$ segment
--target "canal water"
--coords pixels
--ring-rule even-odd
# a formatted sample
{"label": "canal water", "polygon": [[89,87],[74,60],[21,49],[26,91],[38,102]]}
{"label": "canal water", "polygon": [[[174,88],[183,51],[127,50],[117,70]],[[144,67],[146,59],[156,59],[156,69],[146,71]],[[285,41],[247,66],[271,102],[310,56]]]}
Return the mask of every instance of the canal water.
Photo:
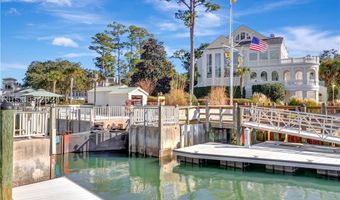
{"label": "canal water", "polygon": [[134,156],[129,156],[123,153],[109,152],[96,153],[68,154],[62,156],[58,156],[55,168],[56,176],[65,176],[103,199],[122,199],[126,200],[143,199],[153,200],[160,199],[168,200],[177,199],[198,199],[207,200],[211,199],[250,200],[270,200],[281,199],[296,200],[300,199],[309,200],[340,200],[340,181],[318,177],[314,173],[302,172],[295,175],[291,175],[275,174],[267,172],[259,168],[255,168],[245,171],[230,169],[223,169],[216,166],[208,166],[200,167],[189,164],[183,164],[179,165],[174,161],[160,161],[155,158],[146,158]]}

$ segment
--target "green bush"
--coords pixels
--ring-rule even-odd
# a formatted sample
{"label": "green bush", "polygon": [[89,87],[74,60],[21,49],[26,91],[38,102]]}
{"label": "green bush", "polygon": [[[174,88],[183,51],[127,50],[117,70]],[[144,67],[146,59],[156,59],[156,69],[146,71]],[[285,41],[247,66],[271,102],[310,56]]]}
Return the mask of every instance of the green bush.
{"label": "green bush", "polygon": [[271,101],[276,102],[284,100],[285,96],[285,89],[283,85],[283,84],[278,83],[274,83],[275,84],[252,85],[252,92],[255,93],[261,93],[267,96]]}
{"label": "green bush", "polygon": [[[212,87],[210,86],[206,87],[198,87],[194,88],[194,95],[199,99],[208,96],[210,92]],[[241,93],[240,86],[234,86],[234,98],[243,98],[245,97],[241,97]],[[225,90],[229,98],[229,86],[227,86],[226,85]],[[243,88],[243,96],[245,96],[245,88]]]}
{"label": "green bush", "polygon": [[304,105],[308,107],[319,106],[319,103],[317,101],[310,99],[301,99],[299,98],[293,97],[288,101],[288,105],[291,106],[302,106]]}
{"label": "green bush", "polygon": [[251,99],[237,98],[235,98],[234,101],[234,103],[236,103],[240,105],[249,104],[253,103],[255,102]]}

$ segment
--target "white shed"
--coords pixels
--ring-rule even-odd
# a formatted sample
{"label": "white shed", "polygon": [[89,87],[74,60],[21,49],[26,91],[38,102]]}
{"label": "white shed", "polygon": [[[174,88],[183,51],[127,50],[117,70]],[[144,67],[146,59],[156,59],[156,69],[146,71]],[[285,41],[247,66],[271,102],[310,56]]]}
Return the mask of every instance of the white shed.
{"label": "white shed", "polygon": [[[96,105],[100,105],[103,106],[107,105],[111,106],[118,105],[126,105],[127,101],[141,102],[142,105],[146,105],[147,101],[148,93],[139,87],[129,87],[125,85],[121,85],[119,86],[97,87],[96,90]],[[92,89],[88,91],[88,103],[93,104],[94,104],[94,89]]]}

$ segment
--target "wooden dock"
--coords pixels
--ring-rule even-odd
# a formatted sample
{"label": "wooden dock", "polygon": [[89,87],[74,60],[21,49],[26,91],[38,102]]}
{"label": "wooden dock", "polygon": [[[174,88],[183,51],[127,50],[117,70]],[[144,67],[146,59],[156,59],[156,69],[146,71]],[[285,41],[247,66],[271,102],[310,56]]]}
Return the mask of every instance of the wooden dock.
{"label": "wooden dock", "polygon": [[65,177],[54,179],[42,182],[27,185],[13,188],[13,200],[58,200],[74,200],[78,199],[85,200],[99,200],[102,199],[83,188],[77,184]]}
{"label": "wooden dock", "polygon": [[266,169],[278,171],[290,172],[291,173],[299,168],[316,169],[318,174],[340,177],[340,148],[329,147],[303,144],[297,144],[269,141],[248,147],[217,143],[209,143],[196,145],[174,150],[174,152],[178,160],[182,162],[189,162],[197,164],[200,164],[207,160],[211,160],[220,161],[220,164],[226,166],[239,168],[243,168],[253,164],[261,164],[266,166]]}

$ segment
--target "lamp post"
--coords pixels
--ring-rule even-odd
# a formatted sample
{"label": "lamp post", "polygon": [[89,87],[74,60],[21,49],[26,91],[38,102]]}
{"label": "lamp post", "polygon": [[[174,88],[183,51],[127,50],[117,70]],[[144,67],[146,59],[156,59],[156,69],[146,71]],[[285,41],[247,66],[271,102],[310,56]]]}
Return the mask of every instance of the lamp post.
{"label": "lamp post", "polygon": [[94,98],[93,96],[94,100],[94,107],[96,104],[96,89],[97,85],[98,75],[99,74],[95,73],[93,78],[94,84]]}
{"label": "lamp post", "polygon": [[230,0],[229,3],[230,12],[229,13],[229,36],[230,54],[230,87],[229,91],[230,99],[230,105],[233,105],[233,73],[233,54],[234,48],[232,32],[232,6],[234,1],[232,0]]}
{"label": "lamp post", "polygon": [[335,86],[336,86],[333,82],[332,86],[333,98],[332,97],[333,107],[335,104]]}

